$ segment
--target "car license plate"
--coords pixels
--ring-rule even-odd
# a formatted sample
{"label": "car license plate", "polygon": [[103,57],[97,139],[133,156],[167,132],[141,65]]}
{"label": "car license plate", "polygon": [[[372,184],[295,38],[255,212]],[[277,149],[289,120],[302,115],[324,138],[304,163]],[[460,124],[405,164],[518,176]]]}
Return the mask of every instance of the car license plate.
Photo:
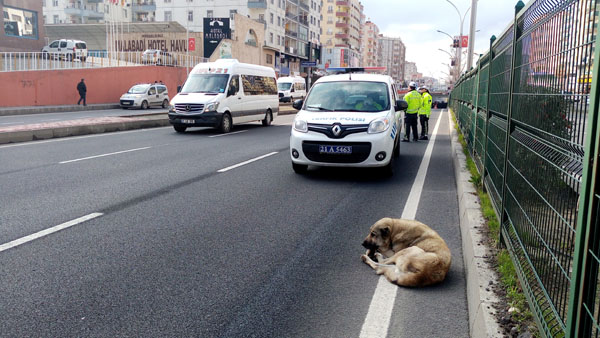
{"label": "car license plate", "polygon": [[352,146],[335,146],[323,145],[319,145],[319,153],[324,154],[351,154],[352,152]]}
{"label": "car license plate", "polygon": [[191,119],[182,119],[181,122],[187,124],[194,124],[195,122],[195,120]]}
{"label": "car license plate", "polygon": [[130,105],[133,103],[129,102],[124,102],[121,104],[126,105]]}

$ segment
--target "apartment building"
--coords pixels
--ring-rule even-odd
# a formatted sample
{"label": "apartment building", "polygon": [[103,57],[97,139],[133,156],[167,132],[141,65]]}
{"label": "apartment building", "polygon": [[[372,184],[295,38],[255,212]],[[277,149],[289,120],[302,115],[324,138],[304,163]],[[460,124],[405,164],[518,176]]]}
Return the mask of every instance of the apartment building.
{"label": "apartment building", "polygon": [[405,73],[404,80],[408,82],[410,81],[414,81],[418,80],[419,76],[417,66],[415,62],[405,62]]}
{"label": "apartment building", "polygon": [[361,49],[361,18],[363,18],[363,7],[359,0],[326,0],[323,2],[322,13],[323,18],[321,39],[322,49],[322,64],[327,67],[356,67],[360,66],[362,62]]}
{"label": "apartment building", "polygon": [[361,46],[362,58],[362,65],[365,67],[380,67],[380,62],[379,57],[380,55],[378,39],[379,39],[379,30],[378,26],[374,23],[370,21],[366,21],[363,27],[362,48]]}
{"label": "apartment building", "polygon": [[132,3],[138,0],[46,0],[42,0],[43,14],[43,20],[45,24],[93,23],[116,22],[132,22]]}
{"label": "apartment building", "polygon": [[405,57],[406,47],[400,38],[387,37],[380,35],[377,41],[379,54],[380,66],[386,67],[386,73],[390,76],[397,82],[402,82],[405,78]]}

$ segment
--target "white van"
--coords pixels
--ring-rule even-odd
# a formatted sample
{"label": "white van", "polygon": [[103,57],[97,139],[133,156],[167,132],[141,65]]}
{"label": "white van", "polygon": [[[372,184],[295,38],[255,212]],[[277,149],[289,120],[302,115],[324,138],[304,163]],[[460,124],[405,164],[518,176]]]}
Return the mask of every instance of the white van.
{"label": "white van", "polygon": [[78,59],[84,62],[86,61],[88,52],[86,42],[79,40],[63,39],[52,41],[49,45],[42,48],[42,56],[47,59],[51,56],[54,58],[66,59],[66,60],[70,61]]}
{"label": "white van", "polygon": [[184,132],[188,127],[209,126],[217,128],[224,133],[230,132],[233,124],[256,121],[262,121],[263,126],[269,126],[273,119],[277,117],[279,110],[276,79],[274,70],[268,67],[242,63],[235,59],[220,59],[214,62],[197,64],[190,73],[179,93],[171,100],[169,108],[169,121],[177,132]]}
{"label": "white van", "polygon": [[301,77],[295,76],[297,77],[282,77],[277,80],[278,92],[280,102],[292,102],[296,99],[303,99],[306,95],[306,86],[305,79]]}

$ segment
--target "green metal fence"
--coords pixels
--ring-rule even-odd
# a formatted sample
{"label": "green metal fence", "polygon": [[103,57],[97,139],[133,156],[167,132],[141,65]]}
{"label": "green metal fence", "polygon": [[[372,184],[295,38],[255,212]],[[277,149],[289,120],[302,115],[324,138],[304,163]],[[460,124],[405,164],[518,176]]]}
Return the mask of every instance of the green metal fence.
{"label": "green metal fence", "polygon": [[516,267],[523,288],[541,332],[548,337],[600,337],[600,295],[599,291],[600,245],[600,185],[596,186],[596,181],[600,136],[597,112],[597,82],[600,53],[595,50],[598,8],[597,0],[533,0],[525,6],[521,1],[515,5],[515,19],[500,36],[491,38],[489,51],[479,59],[477,66],[458,79],[450,96],[450,108],[454,113],[501,222],[501,241],[507,248]]}

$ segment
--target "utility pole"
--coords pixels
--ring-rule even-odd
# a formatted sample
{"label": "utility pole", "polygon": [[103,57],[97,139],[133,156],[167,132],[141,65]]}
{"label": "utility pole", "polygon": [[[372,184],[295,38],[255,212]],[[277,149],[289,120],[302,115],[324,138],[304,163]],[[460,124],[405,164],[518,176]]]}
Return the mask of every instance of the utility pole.
{"label": "utility pole", "polygon": [[467,63],[466,65],[467,71],[472,67],[473,57],[474,42],[475,38],[476,22],[477,8],[477,4],[478,0],[472,0],[471,11],[470,25],[469,40],[468,46]]}

